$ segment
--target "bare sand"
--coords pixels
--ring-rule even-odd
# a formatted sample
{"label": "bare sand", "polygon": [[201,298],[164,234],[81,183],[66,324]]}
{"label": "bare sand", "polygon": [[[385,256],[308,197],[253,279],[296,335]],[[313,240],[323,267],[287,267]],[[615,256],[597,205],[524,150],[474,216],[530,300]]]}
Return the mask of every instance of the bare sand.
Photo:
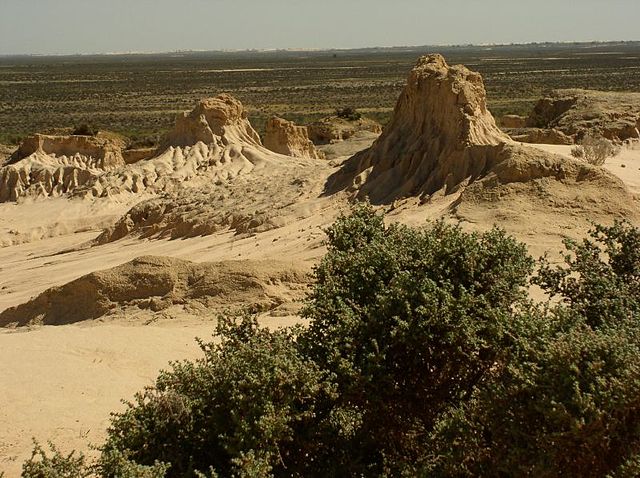
{"label": "bare sand", "polygon": [[[636,195],[640,195],[640,144],[636,143],[633,148],[625,147],[615,157],[609,158],[605,161],[604,167],[609,171],[623,180],[630,192]],[[530,145],[545,151],[563,155],[567,157],[571,157],[571,150],[573,146],[557,145]]]}
{"label": "bare sand", "polygon": [[104,434],[110,412],[122,409],[121,398],[129,398],[144,385],[150,385],[160,369],[166,368],[169,360],[195,358],[199,351],[194,336],[209,337],[213,329],[212,323],[186,323],[168,322],[149,327],[115,323],[85,326],[43,327],[34,330],[0,331],[0,361],[3,365],[0,381],[0,468],[10,477],[19,476],[22,462],[29,457],[33,437],[44,444],[50,439],[64,450],[81,449],[86,452],[88,443],[98,443]]}

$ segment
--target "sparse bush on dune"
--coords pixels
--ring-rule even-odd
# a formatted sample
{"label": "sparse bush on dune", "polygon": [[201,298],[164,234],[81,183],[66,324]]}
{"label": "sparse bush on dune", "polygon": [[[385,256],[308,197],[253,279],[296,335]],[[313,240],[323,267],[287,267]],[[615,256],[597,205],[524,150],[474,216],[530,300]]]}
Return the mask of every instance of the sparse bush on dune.
{"label": "sparse bush on dune", "polygon": [[172,370],[161,374],[155,386],[137,395],[126,411],[114,417],[103,452],[102,466],[103,476],[116,477],[103,458],[113,453],[122,453],[134,462],[146,465],[162,462],[170,464],[168,476],[195,476],[196,471],[207,473],[210,468],[221,476],[268,476],[272,475],[303,476],[321,472],[317,467],[326,462],[331,452],[326,443],[333,425],[329,406],[335,394],[335,387],[320,368],[297,349],[295,337],[296,329],[273,332],[258,328],[255,318],[246,316],[239,319],[221,318],[217,331],[221,344],[201,343],[204,357],[198,361],[173,364]]}
{"label": "sparse bush on dune", "polygon": [[203,476],[514,476],[578,476],[582,477],[637,476],[640,469],[640,364],[640,230],[625,223],[595,228],[588,240],[567,243],[568,252],[564,266],[554,266],[542,258],[533,281],[558,300],[542,305],[531,304],[526,291],[535,267],[524,246],[497,228],[478,235],[438,222],[419,230],[400,225],[388,225],[366,204],[338,220],[328,231],[328,252],[316,269],[317,281],[303,312],[309,327],[271,331],[260,328],[252,317],[221,318],[217,343],[201,343],[204,357],[196,362],[180,362],[159,376],[156,385],[138,394],[125,411],[114,415],[99,461],[91,470],[98,476],[198,477]]}
{"label": "sparse bush on dune", "polygon": [[620,147],[616,145],[609,140],[600,136],[586,135],[580,143],[580,144],[572,148],[571,151],[572,156],[579,159],[582,159],[590,164],[599,166],[603,165],[606,159],[617,155],[620,151]]}
{"label": "sparse bush on dune", "polygon": [[[163,464],[157,463],[151,466],[146,466],[135,463],[126,458],[124,454],[118,451],[106,451],[98,464],[91,463],[84,454],[73,451],[68,454],[63,454],[53,443],[49,443],[50,452],[49,453],[36,442],[32,451],[32,455],[23,465],[22,478],[88,478],[100,476],[116,476],[120,478],[164,478],[169,467]],[[4,473],[0,472],[0,478],[4,478]]]}
{"label": "sparse bush on dune", "polygon": [[35,443],[32,455],[23,465],[22,478],[85,478],[91,476],[91,468],[84,454],[73,451],[66,455],[60,452],[53,443],[49,443],[50,451],[50,455],[37,443]]}
{"label": "sparse bush on dune", "polygon": [[553,266],[544,258],[533,281],[561,301],[547,310],[540,308],[532,309],[522,333],[515,337],[504,362],[495,368],[491,377],[479,386],[472,399],[444,416],[434,431],[434,447],[428,469],[437,476],[534,476],[627,477],[640,475],[640,366],[637,360],[640,348],[640,230],[624,223],[617,223],[611,227],[597,226],[583,242],[566,242],[568,251],[565,266]]}

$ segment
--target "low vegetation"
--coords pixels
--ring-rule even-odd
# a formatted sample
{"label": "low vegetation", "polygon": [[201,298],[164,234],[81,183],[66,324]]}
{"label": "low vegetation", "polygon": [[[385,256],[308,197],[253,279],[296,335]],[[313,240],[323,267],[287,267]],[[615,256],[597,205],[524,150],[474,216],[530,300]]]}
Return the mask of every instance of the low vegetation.
{"label": "low vegetation", "polygon": [[90,123],[102,131],[115,131],[143,144],[171,128],[177,112],[188,111],[199,99],[227,92],[241,100],[250,110],[250,119],[259,132],[263,132],[265,121],[274,114],[303,125],[333,114],[337,105],[355,105],[363,115],[383,124],[387,122],[410,69],[420,55],[437,52],[442,53],[450,64],[464,64],[483,75],[488,93],[489,107],[496,118],[506,114],[527,115],[546,90],[558,88],[586,88],[607,91],[640,91],[640,77],[636,69],[640,43],[622,43],[618,44],[561,44],[441,47],[345,51],[335,56],[330,52],[236,52],[232,53],[200,52],[159,55],[124,55],[57,57],[0,57],[0,144],[17,144],[28,134],[45,133],[57,128],[71,128],[83,122]]}
{"label": "low vegetation", "polygon": [[357,111],[354,107],[347,107],[343,108],[336,109],[335,115],[339,118],[345,119],[349,121],[356,121],[362,118],[361,113]]}
{"label": "low vegetation", "polygon": [[[316,269],[316,283],[302,312],[308,326],[271,331],[261,328],[253,316],[222,317],[213,343],[201,342],[202,359],[177,363],[159,375],[155,385],[139,393],[123,412],[114,415],[98,462],[89,465],[82,456],[47,455],[38,446],[24,468],[24,477],[99,476],[103,477],[432,476],[537,476],[626,477],[640,474],[640,363],[640,230],[626,223],[597,227],[581,242],[568,242],[564,265],[555,266],[546,257],[534,262],[524,246],[498,229],[472,234],[439,221],[420,229],[386,223],[368,205],[360,205],[328,229],[328,252]],[[546,304],[532,304],[526,290],[532,281],[554,299]]]}
{"label": "low vegetation", "polygon": [[593,165],[600,166],[604,164],[607,158],[614,157],[620,152],[620,147],[615,145],[609,139],[594,135],[586,135],[579,144],[571,149],[571,153],[573,157],[583,160]]}
{"label": "low vegetation", "polygon": [[86,123],[82,123],[74,128],[71,134],[73,135],[88,136],[97,136],[98,134],[98,130],[94,127]]}

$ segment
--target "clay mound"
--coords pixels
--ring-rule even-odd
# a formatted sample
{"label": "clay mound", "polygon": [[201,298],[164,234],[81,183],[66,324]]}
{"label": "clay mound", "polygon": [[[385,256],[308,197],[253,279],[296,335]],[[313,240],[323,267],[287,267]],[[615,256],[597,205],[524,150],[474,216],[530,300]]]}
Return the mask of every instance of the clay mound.
{"label": "clay mound", "polygon": [[227,261],[212,263],[196,263],[168,257],[143,256],[114,268],[89,274],[59,287],[51,288],[24,304],[6,310],[0,314],[0,327],[40,324],[49,325],[60,325],[114,315],[128,306],[157,313],[176,305],[195,314],[213,316],[224,309],[249,307],[255,310],[269,310],[301,299],[305,294],[310,277],[308,268],[292,263],[267,260],[261,261]]}
{"label": "clay mound", "polygon": [[345,163],[342,171],[330,178],[328,185],[329,191],[350,186],[358,190],[360,196],[368,196],[371,201],[377,203],[388,202],[400,197],[429,195],[443,188],[450,190],[464,181],[485,174],[491,166],[486,159],[496,145],[512,141],[497,126],[486,105],[486,94],[481,76],[462,66],[449,67],[441,55],[436,54],[420,58],[409,76],[408,81],[396,105],[392,119],[379,138],[369,149],[357,154]]}
{"label": "clay mound", "polygon": [[151,194],[168,193],[184,188],[193,188],[205,183],[232,180],[239,176],[248,174],[255,170],[260,170],[278,159],[263,148],[257,148],[240,144],[226,144],[222,141],[207,145],[199,141],[194,146],[170,147],[158,156],[108,172],[97,177],[90,183],[74,191],[74,196],[106,197],[126,193],[138,194],[145,191]]}
{"label": "clay mound", "polygon": [[128,237],[154,238],[158,239],[167,238],[173,239],[208,235],[220,231],[229,229],[238,234],[262,232],[280,227],[292,221],[308,217],[319,207],[315,199],[321,195],[323,184],[317,177],[326,177],[331,167],[327,162],[300,158],[287,158],[286,164],[272,163],[268,167],[255,170],[249,175],[241,175],[233,181],[218,181],[201,184],[197,187],[184,188],[139,202],[134,206],[111,227],[107,228],[96,240],[96,244],[103,244]]}
{"label": "clay mound", "polygon": [[555,128],[579,141],[586,133],[601,135],[611,140],[624,140],[640,137],[640,93],[603,92],[592,90],[567,89],[553,91],[547,96],[539,100],[527,120],[527,126],[539,128]]}
{"label": "clay mound", "polygon": [[45,197],[66,195],[80,187],[91,183],[103,173],[124,166],[125,162],[122,155],[123,142],[110,138],[91,136],[54,136],[37,134],[27,138],[12,156],[4,167],[0,168],[0,202],[15,201],[23,197]]}
{"label": "clay mound", "polygon": [[309,139],[307,127],[294,125],[294,123],[278,117],[272,117],[267,121],[264,142],[264,146],[271,151],[288,156],[316,159],[323,159],[325,155],[317,151],[313,143]]}
{"label": "clay mound", "polygon": [[[207,235],[229,227],[238,233],[257,232],[279,227],[291,217],[300,217],[305,207],[305,199],[321,193],[305,186],[319,176],[324,176],[330,165],[309,158],[285,156],[266,149],[246,118],[247,114],[240,102],[226,94],[216,98],[202,101],[191,114],[177,116],[176,129],[167,136],[167,149],[154,158],[102,176],[95,182],[90,193],[96,197],[125,192],[140,192],[155,193],[156,197],[141,202],[129,210],[114,226],[107,229],[96,239],[98,244],[110,242],[132,235],[144,237],[173,238]],[[306,215],[312,212],[306,207]]]}
{"label": "clay mound", "polygon": [[336,116],[330,116],[307,125],[308,133],[310,140],[316,145],[328,144],[347,140],[359,135],[361,133],[367,133],[380,134],[382,131],[382,126],[377,122],[367,118],[362,118],[355,120],[350,120]]}
{"label": "clay mound", "polygon": [[640,218],[637,198],[631,195],[622,180],[602,168],[532,148],[516,145],[506,144],[497,148],[494,167],[482,179],[472,183],[462,189],[449,211],[458,221],[482,226],[496,224],[506,228],[520,239],[529,242],[533,238],[546,238],[547,246],[537,245],[537,252],[542,253],[552,247],[557,247],[559,241],[567,237],[584,236],[592,223],[610,224],[614,219],[625,219],[637,223]]}
{"label": "clay mound", "polygon": [[201,100],[192,112],[178,115],[173,130],[168,134],[154,157],[128,165],[100,176],[90,186],[76,193],[101,197],[124,193],[138,194],[144,191],[154,194],[170,193],[183,188],[195,188],[205,184],[228,181],[268,166],[276,168],[281,164],[286,164],[285,158],[271,152],[262,145],[260,138],[247,119],[247,113],[241,102],[225,93],[217,97]]}
{"label": "clay mound", "polygon": [[57,136],[36,134],[25,139],[11,159],[15,162],[37,153],[54,156],[71,157],[78,155],[92,160],[91,166],[102,169],[108,169],[121,166],[125,163],[121,153],[125,142],[112,138],[106,138],[99,136],[89,136],[75,135]]}

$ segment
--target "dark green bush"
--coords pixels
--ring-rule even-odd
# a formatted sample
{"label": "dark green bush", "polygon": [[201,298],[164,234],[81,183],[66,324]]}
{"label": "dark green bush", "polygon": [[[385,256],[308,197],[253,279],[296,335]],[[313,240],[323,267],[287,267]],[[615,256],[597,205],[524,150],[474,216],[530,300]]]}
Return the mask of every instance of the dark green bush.
{"label": "dark green bush", "polygon": [[590,326],[596,328],[606,325],[616,327],[620,321],[637,320],[640,309],[640,230],[625,222],[616,222],[612,227],[597,225],[590,233],[590,237],[581,242],[565,241],[568,253],[565,257],[565,266],[552,267],[545,257],[541,262],[540,274],[533,280],[551,294],[558,297],[572,310],[584,317]]}
{"label": "dark green bush", "polygon": [[425,436],[441,413],[469,397],[510,344],[519,324],[515,317],[519,308],[525,305],[527,278],[534,264],[524,247],[498,229],[482,234],[466,234],[458,227],[438,222],[427,228],[415,229],[400,225],[385,226],[368,206],[358,207],[351,216],[340,219],[329,230],[328,252],[316,270],[317,284],[303,315],[311,321],[301,340],[303,350],[319,365],[335,374],[339,392],[338,406],[359,411],[359,424],[351,452],[379,467],[385,462],[411,462],[424,452]]}
{"label": "dark green bush", "polygon": [[52,443],[49,443],[51,454],[49,455],[38,443],[34,443],[34,448],[31,456],[23,465],[22,478],[83,478],[91,476],[91,469],[84,454],[73,451],[67,455],[62,454]]}
{"label": "dark green bush", "polygon": [[[22,478],[87,478],[101,476],[116,476],[120,478],[165,478],[168,465],[156,463],[152,466],[146,466],[135,463],[126,458],[124,454],[116,450],[106,451],[98,464],[91,464],[84,454],[73,451],[66,455],[61,453],[54,444],[49,443],[50,453],[46,452],[36,441],[31,456],[23,465]],[[5,475],[0,471],[0,478]]]}
{"label": "dark green bush", "polygon": [[86,123],[82,123],[74,128],[72,135],[89,136],[95,136],[97,135],[99,131],[94,127]]}
{"label": "dark green bush", "polygon": [[569,476],[592,477],[640,475],[640,334],[640,293],[640,230],[622,222],[610,227],[597,226],[591,233],[591,238],[579,243],[568,241],[565,266],[552,267],[543,259],[535,281],[549,293],[562,299],[561,305],[550,305],[548,310],[539,309],[530,314],[528,330],[524,328],[510,349],[507,359],[477,390],[472,400],[442,418],[434,433],[429,474],[448,476]]}
{"label": "dark green bush", "polygon": [[356,121],[361,119],[362,115],[355,108],[351,107],[337,108],[335,113],[337,117],[351,121]]}

